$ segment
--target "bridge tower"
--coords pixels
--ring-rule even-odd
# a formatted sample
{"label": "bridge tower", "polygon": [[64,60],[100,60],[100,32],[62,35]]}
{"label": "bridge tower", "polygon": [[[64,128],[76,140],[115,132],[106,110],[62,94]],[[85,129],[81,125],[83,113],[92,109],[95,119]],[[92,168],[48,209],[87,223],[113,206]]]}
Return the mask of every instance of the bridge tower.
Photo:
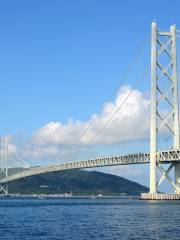
{"label": "bridge tower", "polygon": [[[170,163],[166,170],[163,165],[158,162],[157,157],[158,151],[167,150],[179,150],[180,145],[179,134],[179,117],[178,94],[177,62],[176,53],[176,26],[174,25],[171,26],[169,31],[162,31],[158,30],[156,21],[152,23],[151,48],[151,115],[150,138],[150,194],[155,194],[158,190],[159,186],[166,178],[176,191],[174,192],[180,194],[180,163],[175,161]],[[168,134],[168,138],[170,135],[171,143],[168,147],[170,149],[160,149],[158,141],[164,134]],[[175,172],[175,178],[174,180],[169,176],[169,172],[174,168]],[[161,170],[162,176],[158,180],[157,173],[157,169]]]}
{"label": "bridge tower", "polygon": [[[8,138],[6,135],[5,137],[1,137],[0,140],[0,179],[8,178]],[[8,184],[6,183],[4,184],[0,184],[0,192],[5,193],[3,194],[8,194]]]}

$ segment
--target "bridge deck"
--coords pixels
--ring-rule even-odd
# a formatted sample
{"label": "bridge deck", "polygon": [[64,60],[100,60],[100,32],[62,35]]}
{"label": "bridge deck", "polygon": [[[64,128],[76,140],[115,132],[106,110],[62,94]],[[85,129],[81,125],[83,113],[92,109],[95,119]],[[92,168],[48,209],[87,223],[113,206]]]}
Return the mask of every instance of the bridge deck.
{"label": "bridge deck", "polygon": [[[14,174],[5,179],[6,178],[4,178],[0,180],[0,184],[6,183],[19,179],[35,175],[37,175],[50,172],[57,172],[65,170],[90,168],[108,166],[122,165],[137,164],[142,164],[149,163],[150,161],[150,154],[148,153],[138,153],[134,154],[130,154],[122,156],[119,156],[105,157],[81,161],[66,163],[58,164],[49,166],[39,167],[30,168],[30,169]],[[180,151],[178,150],[175,150],[171,151],[166,151],[157,153],[157,161],[159,161],[163,163],[168,163],[174,161],[179,161],[180,159]]]}

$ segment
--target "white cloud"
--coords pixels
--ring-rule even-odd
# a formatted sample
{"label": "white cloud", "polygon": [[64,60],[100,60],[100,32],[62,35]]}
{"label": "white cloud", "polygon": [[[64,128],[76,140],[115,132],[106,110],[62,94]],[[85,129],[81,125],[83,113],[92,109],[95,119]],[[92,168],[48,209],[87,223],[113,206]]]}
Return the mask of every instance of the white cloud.
{"label": "white cloud", "polygon": [[11,143],[9,143],[8,146],[8,153],[9,155],[13,155],[17,150],[17,149],[16,145],[15,145]]}
{"label": "white cloud", "polygon": [[59,148],[58,147],[54,145],[55,146],[47,146],[41,147],[43,146],[37,146],[34,148],[26,148],[21,152],[25,158],[31,156],[31,159],[38,159],[38,158],[40,159],[46,156],[48,157],[50,156],[52,157],[58,155],[59,151]]}
{"label": "white cloud", "polygon": [[[111,122],[110,120],[113,114],[126,98],[127,96],[132,90],[130,87],[126,86],[121,88],[114,102],[108,102],[103,110],[100,114],[96,114],[91,117],[89,121],[83,122],[75,120],[71,120],[66,123],[68,124],[63,124],[60,122],[51,122],[42,127],[36,131],[33,135],[33,143],[41,146],[50,145],[60,145],[64,144],[66,145],[77,144],[84,145],[88,144],[91,139],[98,134],[101,128],[109,121],[110,122],[104,130],[94,140],[91,144],[112,144],[126,140],[133,140],[147,138],[149,131],[149,115],[150,101],[144,97],[143,93],[136,89],[135,88],[133,92],[126,102],[119,111]],[[82,133],[89,125],[93,120],[94,122],[83,137],[77,142]]]}
{"label": "white cloud", "polygon": [[[144,96],[142,92],[136,89],[132,90],[130,86],[125,86],[120,89],[115,100],[111,102],[106,103],[105,106],[100,114],[93,114],[88,121],[84,122],[77,120],[69,120],[65,125],[60,122],[50,122],[45,125],[34,132],[31,139],[26,145],[24,149],[17,150],[15,145],[10,146],[11,152],[16,151],[23,159],[36,160],[38,165],[43,161],[47,163],[49,161],[64,162],[82,159],[91,158],[95,156],[94,152],[98,144],[105,145],[110,145],[122,142],[126,140],[136,140],[149,138],[149,123],[150,101]],[[125,103],[117,113],[112,121],[110,121],[113,115],[132,91],[132,93]],[[84,136],[78,141],[77,141],[87,127],[88,130]],[[109,123],[98,136],[99,132],[108,121]],[[98,135],[92,142],[91,144],[87,144],[97,135]],[[89,128],[88,127],[91,122],[93,122],[92,126]],[[79,145],[76,147],[71,147],[74,145]]]}

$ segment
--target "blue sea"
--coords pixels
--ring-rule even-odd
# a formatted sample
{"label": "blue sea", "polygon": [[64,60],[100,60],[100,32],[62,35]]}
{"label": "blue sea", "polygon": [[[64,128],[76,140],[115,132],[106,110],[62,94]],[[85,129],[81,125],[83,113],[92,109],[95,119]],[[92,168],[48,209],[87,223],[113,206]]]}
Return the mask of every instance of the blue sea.
{"label": "blue sea", "polygon": [[23,198],[14,198],[0,198],[0,239],[7,240],[43,240],[47,239],[58,240],[88,240],[92,239],[103,240],[133,240],[137,239],[148,240],[166,240],[164,239],[180,240],[180,201],[144,201],[136,199],[122,198],[98,198],[94,199],[82,198],[43,199]]}

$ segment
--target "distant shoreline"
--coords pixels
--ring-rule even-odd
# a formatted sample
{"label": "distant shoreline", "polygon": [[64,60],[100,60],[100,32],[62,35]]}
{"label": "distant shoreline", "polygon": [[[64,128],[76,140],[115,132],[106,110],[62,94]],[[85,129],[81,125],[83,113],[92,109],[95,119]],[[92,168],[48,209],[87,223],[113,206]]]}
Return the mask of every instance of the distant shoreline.
{"label": "distant shoreline", "polygon": [[9,194],[7,195],[0,195],[0,199],[9,198],[25,198],[42,199],[77,199],[75,198],[80,199],[100,199],[109,198],[113,198],[132,199],[137,199],[141,196],[129,196],[115,195],[107,196],[109,195],[104,196],[86,195],[82,195],[64,196],[56,194],[44,195],[46,194],[32,194],[34,195],[28,194],[27,195],[25,194],[20,195],[14,194]]}

